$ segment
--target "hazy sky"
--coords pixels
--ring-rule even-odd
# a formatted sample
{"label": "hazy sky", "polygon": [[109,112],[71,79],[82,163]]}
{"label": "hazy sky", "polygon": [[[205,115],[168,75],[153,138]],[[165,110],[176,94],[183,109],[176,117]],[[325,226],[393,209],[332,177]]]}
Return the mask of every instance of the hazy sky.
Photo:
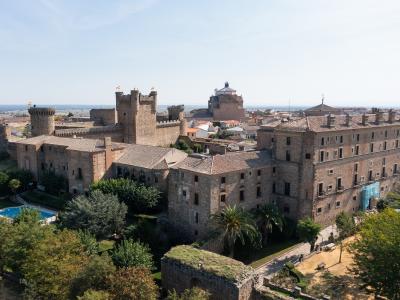
{"label": "hazy sky", "polygon": [[373,105],[400,106],[400,0],[262,0],[258,1],[220,0],[85,0],[0,0],[0,104],[25,104],[28,100],[40,104],[114,104],[115,87],[119,85],[126,92],[136,87],[143,93],[148,93],[153,86],[159,92],[159,104],[206,104],[215,87],[221,88],[226,80],[244,97],[245,105],[287,105],[290,99],[291,105],[318,104],[323,92],[329,105]]}

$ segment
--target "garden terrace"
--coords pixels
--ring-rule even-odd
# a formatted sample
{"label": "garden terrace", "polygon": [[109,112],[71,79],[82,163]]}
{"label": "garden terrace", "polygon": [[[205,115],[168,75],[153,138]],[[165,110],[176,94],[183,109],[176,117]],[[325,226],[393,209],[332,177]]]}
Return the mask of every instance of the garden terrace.
{"label": "garden terrace", "polygon": [[178,262],[181,264],[186,265],[197,270],[208,272],[233,282],[239,282],[251,275],[253,268],[231,258],[207,251],[185,245],[181,245],[173,248],[165,254],[163,259],[170,259]]}

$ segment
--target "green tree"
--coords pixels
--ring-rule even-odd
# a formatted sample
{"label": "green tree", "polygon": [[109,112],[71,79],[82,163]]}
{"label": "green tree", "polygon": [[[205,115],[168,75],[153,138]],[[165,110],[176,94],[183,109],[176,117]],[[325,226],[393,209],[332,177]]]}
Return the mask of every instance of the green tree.
{"label": "green tree", "polygon": [[342,254],[343,250],[343,240],[348,237],[355,233],[356,225],[353,216],[350,215],[344,212],[342,212],[336,216],[336,224],[339,234],[340,246],[340,250],[339,263],[341,263]]}
{"label": "green tree", "polygon": [[30,186],[31,182],[32,184],[34,180],[33,174],[30,171],[21,169],[17,169],[19,170],[11,171],[7,172],[7,173],[10,179],[11,178],[18,179],[21,183],[21,185],[20,190],[23,191],[27,190]]}
{"label": "green tree", "polygon": [[16,193],[17,191],[21,186],[21,182],[17,179],[11,179],[8,184],[8,185],[10,189],[14,195],[14,197],[16,197]]}
{"label": "green tree", "polygon": [[152,270],[154,266],[152,255],[148,246],[143,244],[139,242],[135,242],[132,240],[123,240],[120,244],[116,246],[112,253],[112,258],[115,265],[119,267],[137,267],[142,266]]}
{"label": "green tree", "polygon": [[152,275],[148,269],[144,267],[130,267],[126,268],[121,268],[108,277],[108,290],[111,295],[113,299],[124,300],[154,300],[158,298],[158,288],[153,279]]}
{"label": "green tree", "polygon": [[87,290],[82,296],[78,296],[77,299],[78,300],[111,300],[111,298],[110,294],[106,291],[99,290],[95,290],[89,289],[91,290]]}
{"label": "green tree", "polygon": [[169,291],[168,294],[167,300],[207,300],[209,299],[211,294],[209,292],[202,289],[198,287],[194,287],[190,289],[185,289],[183,293],[180,296],[174,289],[173,291]]}
{"label": "green tree", "polygon": [[282,215],[276,206],[272,204],[266,204],[256,209],[254,214],[257,220],[258,226],[261,232],[262,236],[262,242],[263,246],[266,246],[268,239],[268,235],[272,232],[274,227],[278,229],[282,233],[284,223],[284,219]]}
{"label": "green tree", "polygon": [[129,208],[138,213],[143,212],[154,207],[158,204],[160,197],[160,193],[157,189],[153,187],[149,187],[126,178],[119,178],[115,179],[101,180],[91,185],[91,190],[99,190],[106,194],[112,194],[117,196],[119,200],[124,202]]}
{"label": "green tree", "polygon": [[299,236],[300,239],[306,242],[310,243],[311,249],[311,251],[313,251],[317,237],[321,229],[321,226],[313,221],[310,217],[304,219],[299,221],[297,227],[297,232]]}
{"label": "green tree", "polygon": [[249,213],[246,212],[241,208],[234,206],[228,206],[220,212],[211,216],[211,218],[216,227],[217,230],[221,232],[224,242],[225,248],[228,250],[230,258],[234,256],[234,247],[236,242],[239,241],[244,245],[247,237],[251,242],[259,242],[259,234],[253,221]]}
{"label": "green tree", "polygon": [[30,251],[38,246],[43,240],[47,236],[53,232],[50,226],[41,226],[39,219],[38,212],[32,210],[24,209],[13,223],[0,222],[0,270],[8,269],[12,271],[18,275],[22,274],[22,266],[25,262]]}
{"label": "green tree", "polygon": [[47,192],[54,195],[59,195],[60,191],[65,191],[67,188],[67,180],[64,176],[53,173],[55,172],[50,171],[46,171],[41,175],[40,179],[41,183],[45,188],[46,192]]}
{"label": "green tree", "polygon": [[99,250],[99,245],[94,235],[92,234],[87,230],[78,230],[77,233],[80,238],[82,244],[85,250],[85,253],[90,256],[91,255],[93,255],[98,254]]}
{"label": "green tree", "polygon": [[72,229],[84,229],[95,235],[97,237],[106,237],[116,233],[120,233],[125,223],[125,217],[127,212],[127,208],[125,204],[120,202],[116,196],[109,194],[104,194],[100,191],[94,190],[88,197],[81,195],[68,202],[66,205],[65,211],[61,213],[59,217],[61,226],[62,226]]}
{"label": "green tree", "polygon": [[105,288],[107,284],[107,278],[113,274],[117,270],[110,257],[105,253],[100,256],[98,255],[91,256],[89,263],[85,267],[81,273],[73,280],[71,287],[71,295],[74,300],[76,296],[84,295],[87,290],[100,290]]}
{"label": "green tree", "polygon": [[2,194],[6,194],[9,190],[8,183],[9,181],[9,177],[7,173],[1,172],[0,173],[0,193]]}
{"label": "green tree", "polygon": [[25,292],[28,297],[35,299],[68,299],[72,282],[85,267],[88,261],[88,257],[82,254],[84,250],[79,237],[75,232],[68,230],[64,230],[59,232],[48,235],[39,243],[27,253],[27,257],[22,268],[26,286]]}
{"label": "green tree", "polygon": [[400,213],[389,208],[378,214],[374,214],[367,216],[361,225],[355,241],[350,247],[350,250],[353,255],[354,265],[352,270],[356,276],[364,282],[365,287],[369,287],[374,289],[376,295],[384,296],[390,299],[400,299],[400,238]]}

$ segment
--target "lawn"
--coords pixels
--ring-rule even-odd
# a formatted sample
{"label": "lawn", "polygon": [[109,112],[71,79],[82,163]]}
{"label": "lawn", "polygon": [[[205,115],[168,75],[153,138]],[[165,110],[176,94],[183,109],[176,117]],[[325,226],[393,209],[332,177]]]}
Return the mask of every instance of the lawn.
{"label": "lawn", "polygon": [[54,209],[59,210],[63,209],[68,199],[67,196],[59,196],[59,197],[51,195],[47,193],[35,190],[31,191],[28,191],[21,194],[21,197],[26,201],[30,203],[37,204]]}
{"label": "lawn", "polygon": [[19,206],[19,204],[18,204],[14,202],[13,202],[7,198],[3,198],[5,199],[0,199],[0,209],[2,209],[8,207]]}
{"label": "lawn", "polygon": [[[249,265],[254,268],[257,268],[279,256],[288,251],[294,248],[298,245],[298,241],[294,240],[287,240],[279,243],[275,242],[263,248],[259,249],[251,249],[251,251],[241,249],[238,254],[238,259]],[[244,253],[245,250],[248,253]]]}

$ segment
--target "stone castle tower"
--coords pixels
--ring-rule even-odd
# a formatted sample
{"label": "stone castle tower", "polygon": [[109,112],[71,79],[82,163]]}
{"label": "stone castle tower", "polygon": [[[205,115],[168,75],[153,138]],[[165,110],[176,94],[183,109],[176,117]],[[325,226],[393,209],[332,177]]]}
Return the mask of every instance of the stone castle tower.
{"label": "stone castle tower", "polygon": [[137,89],[131,90],[130,94],[125,95],[121,92],[116,92],[116,106],[118,122],[119,124],[123,125],[124,134],[124,138],[123,142],[128,143],[152,145],[156,139],[156,126],[157,122],[156,118],[157,96],[157,91],[151,91],[149,95],[142,95]]}
{"label": "stone castle tower", "polygon": [[43,107],[38,107],[34,106],[28,109],[30,115],[31,123],[31,130],[32,136],[47,135],[53,135],[55,130],[55,121],[54,119],[55,111],[53,108]]}

